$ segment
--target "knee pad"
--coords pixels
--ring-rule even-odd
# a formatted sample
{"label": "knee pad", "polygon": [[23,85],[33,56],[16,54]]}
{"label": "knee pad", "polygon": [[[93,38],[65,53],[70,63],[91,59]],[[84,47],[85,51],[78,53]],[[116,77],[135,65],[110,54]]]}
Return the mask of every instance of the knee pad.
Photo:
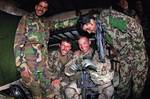
{"label": "knee pad", "polygon": [[65,90],[65,93],[66,99],[80,99],[78,98],[79,96],[79,95],[74,88],[67,87]]}
{"label": "knee pad", "polygon": [[103,92],[107,97],[111,97],[113,95],[114,91],[114,87],[112,86],[110,86],[106,88],[103,90]]}

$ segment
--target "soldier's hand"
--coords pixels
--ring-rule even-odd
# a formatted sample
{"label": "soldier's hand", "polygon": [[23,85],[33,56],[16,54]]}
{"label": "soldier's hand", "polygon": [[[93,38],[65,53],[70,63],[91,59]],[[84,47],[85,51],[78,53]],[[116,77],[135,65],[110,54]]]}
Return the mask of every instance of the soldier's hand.
{"label": "soldier's hand", "polygon": [[60,80],[58,79],[56,79],[52,81],[52,86],[57,87],[59,87],[60,84]]}
{"label": "soldier's hand", "polygon": [[75,50],[74,55],[77,56],[81,55],[80,51],[76,51]]}
{"label": "soldier's hand", "polygon": [[28,67],[26,66],[24,66],[22,71],[21,72],[21,76],[25,78],[30,78],[31,73]]}
{"label": "soldier's hand", "polygon": [[106,70],[106,69],[108,65],[107,63],[102,63],[102,69]]}
{"label": "soldier's hand", "polygon": [[90,69],[96,70],[96,65],[89,59],[84,59],[81,64],[83,64],[81,65],[85,68],[89,68]]}

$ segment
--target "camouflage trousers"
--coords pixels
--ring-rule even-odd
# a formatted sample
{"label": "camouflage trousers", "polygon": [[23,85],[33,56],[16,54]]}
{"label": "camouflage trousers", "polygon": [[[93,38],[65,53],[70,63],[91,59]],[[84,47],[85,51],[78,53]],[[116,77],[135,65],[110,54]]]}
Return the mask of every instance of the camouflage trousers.
{"label": "camouflage trousers", "polygon": [[[71,84],[66,87],[65,91],[66,99],[82,99],[80,93],[81,95],[81,88],[78,88],[76,82],[72,82]],[[99,93],[98,99],[111,99],[112,96],[114,91],[114,88],[111,82],[108,83],[104,85],[100,86],[99,85],[97,89]]]}
{"label": "camouflage trousers", "polygon": [[119,95],[120,99],[127,99],[130,95],[131,97],[131,92],[133,97],[133,98],[140,97],[142,92],[144,88],[144,85],[146,80],[147,72],[148,68],[144,66],[143,67],[141,66],[137,66],[123,65],[125,66],[121,66],[120,69],[120,80],[119,84],[117,88],[117,94]]}
{"label": "camouflage trousers", "polygon": [[28,90],[29,88],[29,90],[31,93],[33,97],[33,99],[51,99],[52,96],[53,98],[53,94],[50,89],[52,88],[45,88],[45,86],[48,86],[44,83],[46,82],[42,82],[32,79],[31,77],[29,81],[29,79],[27,80],[26,78],[26,81],[23,77],[22,80],[23,78],[22,83]]}
{"label": "camouflage trousers", "polygon": [[[38,70],[32,69],[30,67],[30,75],[27,79],[26,77],[22,77],[22,83],[31,93],[33,97],[33,99],[52,99],[50,98],[54,95],[53,94],[51,91],[50,82],[50,78],[48,78],[48,73],[45,71],[41,71],[37,69]],[[43,75],[45,74],[46,76]]]}
{"label": "camouflage trousers", "polygon": [[65,92],[65,86],[66,88],[67,84],[66,82],[61,82],[60,85],[56,86],[51,86],[51,90],[54,95],[52,98],[53,99],[66,99],[64,93],[65,95],[64,90]]}

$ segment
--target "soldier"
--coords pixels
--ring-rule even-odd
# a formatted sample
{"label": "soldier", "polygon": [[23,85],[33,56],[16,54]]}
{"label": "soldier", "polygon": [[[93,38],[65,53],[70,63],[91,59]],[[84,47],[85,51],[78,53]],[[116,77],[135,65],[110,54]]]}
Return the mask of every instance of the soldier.
{"label": "soldier", "polygon": [[137,22],[141,23],[140,19],[135,10],[131,8],[130,7],[128,2],[130,1],[127,0],[116,0],[112,2],[118,3],[117,4],[113,6],[119,6],[117,7],[112,7],[115,9],[131,17],[136,19],[137,21]]}
{"label": "soldier", "polygon": [[64,96],[63,90],[65,86],[69,83],[69,78],[67,77],[66,76],[64,73],[65,64],[69,62],[72,59],[73,53],[71,50],[71,42],[69,40],[65,39],[64,39],[60,42],[59,46],[59,50],[50,52],[49,55],[49,71],[51,72],[51,76],[50,74],[52,81],[51,85],[52,91],[53,94],[54,92],[54,98],[57,99],[64,99],[64,98],[63,94]]}
{"label": "soldier", "polygon": [[[98,85],[98,90],[99,94],[100,94],[98,99],[111,99],[111,97],[113,93],[114,88],[113,87],[111,81],[113,79],[113,75],[114,73],[111,69],[110,61],[106,58],[106,63],[104,63],[100,62],[98,56],[97,52],[95,52],[93,48],[90,47],[91,43],[91,42],[87,37],[83,36],[83,37],[81,36],[78,41],[78,43],[80,50],[75,52],[75,54],[73,60],[72,60],[66,64],[65,70],[65,74],[68,76],[74,76],[72,75],[80,76],[78,72],[76,71],[80,68],[80,64],[85,64],[83,63],[84,61],[86,65],[87,63],[83,60],[86,59],[90,59],[91,61],[90,65],[91,64],[96,67],[96,71],[91,70],[89,71],[90,73],[91,80],[93,81],[95,85]],[[79,99],[79,94],[81,94],[81,89],[77,87],[76,80],[78,79],[74,79],[74,81],[69,85],[68,86],[65,91],[66,97],[66,99]],[[78,78],[80,77],[75,77]]]}
{"label": "soldier", "polygon": [[[148,59],[145,53],[144,39],[141,25],[137,23],[134,19],[121,13],[111,9],[107,9],[109,10],[103,10],[100,15],[100,17],[96,19],[93,16],[87,15],[80,17],[79,21],[79,25],[83,30],[88,32],[89,33],[94,33],[96,34],[97,44],[98,48],[101,48],[101,41],[106,40],[109,36],[109,44],[110,46],[111,44],[114,55],[119,62],[119,67],[120,67],[118,72],[120,73],[120,81],[117,92],[120,97],[120,99],[125,99],[130,95],[131,91],[134,98],[137,97],[139,98],[143,90],[146,78],[148,66],[147,65],[147,59]],[[103,51],[99,51],[100,55],[102,55],[101,52]],[[105,31],[105,34],[102,32]]]}
{"label": "soldier", "polygon": [[116,2],[117,4],[116,5],[119,7],[115,10],[117,10],[131,17],[135,17],[136,16],[136,12],[132,9],[131,9],[129,5],[128,0],[116,0],[115,4]]}
{"label": "soldier", "polygon": [[16,60],[16,65],[21,74],[22,79],[22,83],[30,90],[32,94],[34,99],[45,99],[49,98],[49,94],[50,82],[48,75],[47,77],[48,71],[47,72],[48,64],[48,52],[47,48],[48,42],[49,37],[48,26],[46,22],[42,16],[43,16],[48,9],[48,5],[47,1],[43,0],[41,1],[39,1],[38,4],[35,5],[35,12],[29,15],[26,15],[22,17],[19,24],[17,29],[16,34],[14,45],[14,52]]}

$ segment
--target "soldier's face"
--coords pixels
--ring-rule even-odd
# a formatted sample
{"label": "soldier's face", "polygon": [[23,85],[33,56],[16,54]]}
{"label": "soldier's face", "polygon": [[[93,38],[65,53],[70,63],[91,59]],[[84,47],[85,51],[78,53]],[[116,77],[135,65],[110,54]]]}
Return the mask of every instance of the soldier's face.
{"label": "soldier's face", "polygon": [[41,16],[45,14],[45,13],[48,9],[48,3],[47,3],[43,1],[42,1],[37,5],[35,7],[35,12],[37,16]]}
{"label": "soldier's face", "polygon": [[120,5],[122,9],[127,10],[128,10],[128,1],[126,0],[120,0],[119,5]]}
{"label": "soldier's face", "polygon": [[66,55],[71,49],[71,44],[65,41],[62,41],[60,45],[59,44],[60,48],[60,51],[62,55]]}
{"label": "soldier's face", "polygon": [[79,39],[78,42],[79,47],[81,51],[85,53],[89,51],[90,49],[90,45],[91,43],[88,38],[84,37],[83,37]]}
{"label": "soldier's face", "polygon": [[94,19],[90,19],[90,22],[83,25],[83,30],[89,33],[90,34],[91,33],[95,33],[96,31],[96,21]]}

